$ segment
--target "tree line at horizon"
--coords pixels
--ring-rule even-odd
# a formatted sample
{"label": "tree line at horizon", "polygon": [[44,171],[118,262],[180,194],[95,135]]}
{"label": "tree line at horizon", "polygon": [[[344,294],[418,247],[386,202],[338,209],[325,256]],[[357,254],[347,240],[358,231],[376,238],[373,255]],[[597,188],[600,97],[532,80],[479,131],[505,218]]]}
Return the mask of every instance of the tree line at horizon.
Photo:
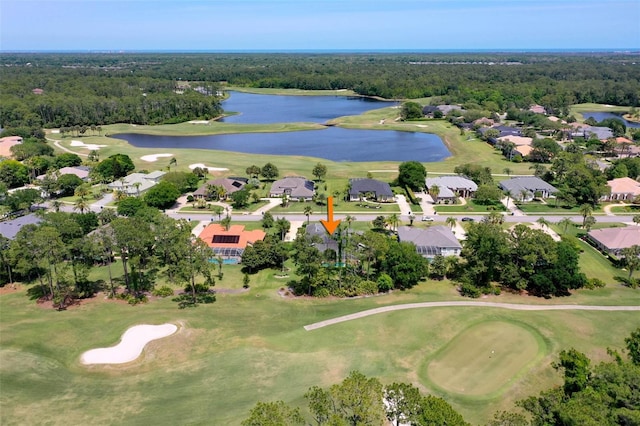
{"label": "tree line at horizon", "polygon": [[[0,123],[5,127],[58,127],[102,125],[120,122],[140,124],[157,124],[216,117],[221,111],[218,97],[206,95],[218,90],[220,82],[244,87],[320,90],[350,89],[361,95],[393,99],[411,99],[436,96],[449,103],[473,103],[493,112],[539,104],[565,116],[571,104],[591,102],[640,107],[640,70],[632,64],[637,58],[622,54],[442,54],[147,54],[5,54],[0,55],[0,81]],[[175,91],[181,81],[198,82],[208,88],[205,93],[186,88],[182,94]],[[31,93],[34,88],[44,89],[42,94]]]}

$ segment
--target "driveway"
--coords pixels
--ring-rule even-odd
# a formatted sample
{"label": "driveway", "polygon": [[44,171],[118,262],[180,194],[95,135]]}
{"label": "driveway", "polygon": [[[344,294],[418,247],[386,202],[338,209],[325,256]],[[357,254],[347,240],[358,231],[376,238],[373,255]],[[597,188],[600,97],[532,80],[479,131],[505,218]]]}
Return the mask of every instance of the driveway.
{"label": "driveway", "polygon": [[412,212],[411,207],[407,201],[405,196],[403,195],[396,195],[395,197],[398,205],[400,208],[400,215],[403,215],[407,216],[411,214]]}

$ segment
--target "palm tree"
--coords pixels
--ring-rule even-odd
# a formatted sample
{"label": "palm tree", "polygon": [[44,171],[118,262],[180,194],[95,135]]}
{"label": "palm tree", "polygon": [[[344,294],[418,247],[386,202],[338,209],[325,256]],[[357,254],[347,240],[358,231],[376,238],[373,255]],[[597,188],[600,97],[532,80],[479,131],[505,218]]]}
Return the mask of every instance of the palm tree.
{"label": "palm tree", "polygon": [[521,202],[524,202],[526,199],[529,193],[526,189],[522,189],[520,192],[521,200]]}
{"label": "palm tree", "polygon": [[218,279],[221,280],[223,276],[222,269],[223,263],[224,265],[224,259],[222,258],[223,257],[219,255],[215,257],[215,261],[217,262],[218,268]]}
{"label": "palm tree", "polygon": [[435,204],[436,202],[437,204],[439,193],[440,193],[440,189],[438,185],[432,185],[429,189],[429,193],[431,196]]}
{"label": "palm tree", "polygon": [[584,203],[586,204],[581,205],[579,210],[581,215],[583,216],[583,227],[586,227],[587,217],[591,216],[593,212],[593,208],[590,204]]}
{"label": "palm tree", "polygon": [[113,197],[114,201],[118,202],[123,200],[123,199],[127,198],[127,194],[124,191],[120,190],[115,190],[114,193]]}
{"label": "palm tree", "polygon": [[224,210],[224,209],[222,206],[216,205],[214,206],[213,207],[213,211],[218,217],[218,221],[221,221],[221,216]]}
{"label": "palm tree", "polygon": [[632,221],[633,219],[633,223],[640,226],[640,215],[634,215]]}
{"label": "palm tree", "polygon": [[584,223],[584,228],[589,232],[592,227],[592,226],[596,224],[596,220],[593,216],[589,216],[585,218]]}
{"label": "palm tree", "polygon": [[507,167],[503,169],[503,172],[509,177],[512,172],[513,171],[509,168]]}
{"label": "palm tree", "polygon": [[175,157],[172,157],[169,162],[169,163],[168,167],[170,171],[171,167],[172,166],[177,166],[177,161]]}
{"label": "palm tree", "polygon": [[74,206],[74,210],[77,210],[81,212],[79,213],[84,213],[85,211],[89,209],[89,205],[88,201],[84,198],[80,198],[75,202]]}
{"label": "palm tree", "polygon": [[231,219],[232,220],[230,216],[226,216],[225,219],[223,219],[220,221],[222,226],[224,227],[226,231],[228,231],[230,227],[231,223]]}
{"label": "palm tree", "polygon": [[351,229],[351,225],[356,219],[354,216],[348,215],[344,219],[347,224],[349,230]]}
{"label": "palm tree", "polygon": [[55,212],[59,212],[62,205],[62,203],[58,200],[53,200],[51,203],[51,207],[53,208]]}
{"label": "palm tree", "polygon": [[140,190],[141,182],[134,182],[133,185],[136,190],[137,194],[137,197],[141,196],[140,195]]}
{"label": "palm tree", "polygon": [[311,206],[305,206],[304,210],[303,212],[305,216],[306,214],[307,220],[307,224],[309,224],[309,218],[310,216],[313,212]]}
{"label": "palm tree", "polygon": [[573,224],[572,220],[568,217],[566,217],[557,223],[563,228],[563,233],[565,233],[566,234],[568,227]]}
{"label": "palm tree", "polygon": [[455,217],[447,217],[446,221],[445,222],[452,230],[456,226],[457,220]]}
{"label": "palm tree", "polygon": [[397,214],[395,213],[394,213],[388,217],[386,221],[389,226],[390,226],[392,231],[396,231],[398,225],[399,219]]}
{"label": "palm tree", "polygon": [[541,227],[542,228],[548,228],[550,224],[550,222],[543,217],[541,217],[536,220],[536,221]]}
{"label": "palm tree", "polygon": [[511,196],[511,192],[508,190],[504,190],[503,193],[507,200],[506,205],[507,208],[509,208],[509,205]]}

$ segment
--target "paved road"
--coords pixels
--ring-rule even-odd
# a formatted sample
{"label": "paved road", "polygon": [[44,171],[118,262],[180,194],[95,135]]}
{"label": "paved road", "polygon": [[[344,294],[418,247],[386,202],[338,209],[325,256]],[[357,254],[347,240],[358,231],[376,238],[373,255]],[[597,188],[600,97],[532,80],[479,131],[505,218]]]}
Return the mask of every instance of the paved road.
{"label": "paved road", "polygon": [[394,305],[372,309],[338,317],[304,326],[305,330],[309,331],[343,322],[361,318],[382,313],[401,310],[421,308],[444,307],[473,307],[496,308],[525,311],[575,310],[592,311],[640,311],[640,306],[600,306],[578,305],[535,305],[486,302],[462,301],[451,301],[447,302],[428,302]]}

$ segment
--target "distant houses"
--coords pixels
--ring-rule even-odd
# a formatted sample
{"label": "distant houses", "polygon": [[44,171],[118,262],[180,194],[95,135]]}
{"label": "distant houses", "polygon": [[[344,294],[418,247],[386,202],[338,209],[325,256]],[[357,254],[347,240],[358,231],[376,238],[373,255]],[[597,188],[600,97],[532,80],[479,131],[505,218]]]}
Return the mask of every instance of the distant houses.
{"label": "distant houses", "polygon": [[349,196],[349,201],[358,201],[364,198],[377,201],[390,202],[394,200],[394,194],[389,184],[378,180],[366,178],[356,178],[350,179]]}
{"label": "distant houses", "polygon": [[558,189],[538,177],[532,176],[525,176],[521,177],[516,177],[501,181],[499,184],[500,189],[510,194],[511,198],[518,199],[524,201],[531,201],[534,197],[549,198],[559,191]]}
{"label": "distant houses", "polygon": [[134,173],[122,178],[108,184],[108,188],[113,191],[121,191],[129,195],[137,195],[156,185],[161,180],[159,179],[167,173],[163,171],[155,171],[149,174],[141,173]]}
{"label": "distant houses", "polygon": [[462,249],[462,246],[450,228],[446,226],[439,225],[429,227],[425,229],[403,226],[398,227],[398,239],[402,242],[412,242],[416,247],[416,251],[423,257],[430,259],[437,255],[448,256],[459,256]]}
{"label": "distant houses", "polygon": [[311,201],[315,193],[315,183],[303,177],[291,176],[273,182],[269,194],[270,197],[278,197],[287,196],[290,201]]}

